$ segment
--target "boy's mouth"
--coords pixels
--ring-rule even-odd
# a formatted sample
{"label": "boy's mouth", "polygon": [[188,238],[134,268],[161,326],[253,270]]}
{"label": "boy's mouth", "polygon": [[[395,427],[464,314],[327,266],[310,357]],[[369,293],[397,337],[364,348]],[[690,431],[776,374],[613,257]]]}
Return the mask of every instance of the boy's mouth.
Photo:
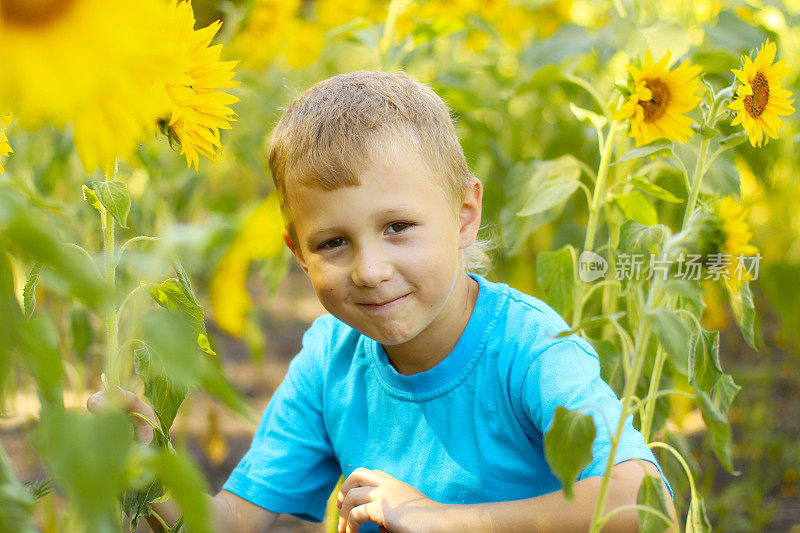
{"label": "boy's mouth", "polygon": [[403,295],[392,299],[384,300],[380,300],[376,302],[365,302],[359,303],[359,305],[371,310],[381,310],[390,308],[404,300],[410,293],[407,293]]}

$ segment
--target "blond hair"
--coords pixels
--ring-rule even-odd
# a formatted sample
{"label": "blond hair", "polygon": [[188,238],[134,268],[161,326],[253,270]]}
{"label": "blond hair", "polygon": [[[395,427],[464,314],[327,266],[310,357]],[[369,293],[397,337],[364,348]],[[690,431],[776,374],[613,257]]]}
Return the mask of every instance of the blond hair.
{"label": "blond hair", "polygon": [[[447,105],[431,88],[403,72],[389,73],[383,72],[359,71],[337,75],[319,82],[298,96],[283,113],[272,135],[269,157],[269,164],[288,231],[293,240],[297,242],[289,208],[290,184],[314,185],[329,190],[358,185],[360,175],[376,162],[373,158],[391,153],[399,155],[408,150],[416,150],[444,190],[455,211],[460,206],[472,175],[469,170]],[[488,260],[479,243],[464,253],[465,263],[470,270],[484,267]]]}

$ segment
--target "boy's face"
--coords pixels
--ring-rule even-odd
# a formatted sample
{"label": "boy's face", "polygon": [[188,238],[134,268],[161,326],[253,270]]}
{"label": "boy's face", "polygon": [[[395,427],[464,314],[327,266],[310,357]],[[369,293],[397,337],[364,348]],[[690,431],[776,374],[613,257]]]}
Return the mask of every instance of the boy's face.
{"label": "boy's face", "polygon": [[460,251],[474,241],[480,221],[481,183],[474,178],[458,211],[416,153],[405,153],[401,161],[388,160],[370,167],[360,177],[360,185],[328,191],[312,186],[295,185],[288,197],[297,240],[296,244],[284,233],[286,241],[309,276],[319,300],[329,312],[355,329],[385,345],[399,345],[414,339],[423,332],[446,330],[455,315],[463,311],[461,288],[465,277]]}

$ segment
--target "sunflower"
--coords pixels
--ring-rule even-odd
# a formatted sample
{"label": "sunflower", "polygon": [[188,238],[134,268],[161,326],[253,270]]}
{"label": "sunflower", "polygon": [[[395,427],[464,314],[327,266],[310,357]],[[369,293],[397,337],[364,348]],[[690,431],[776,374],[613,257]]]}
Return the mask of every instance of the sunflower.
{"label": "sunflower", "polygon": [[[13,149],[11,147],[8,143],[8,139],[4,131],[11,122],[12,117],[11,113],[3,115],[0,119],[0,156],[7,156],[11,153],[13,153]],[[0,163],[0,174],[4,173],[4,167]]]}
{"label": "sunflower", "polygon": [[181,154],[186,156],[187,165],[198,169],[200,154],[218,164],[221,150],[220,129],[230,129],[230,122],[234,120],[235,113],[228,106],[240,100],[236,97],[221,90],[237,86],[238,82],[232,81],[236,61],[219,61],[222,45],[208,46],[222,24],[218,21],[202,29],[194,30],[195,19],[190,2],[173,2],[170,9],[169,26],[169,35],[174,36],[177,49],[177,55],[181,60],[183,67],[178,75],[168,80],[165,89],[170,102],[170,116],[165,125],[170,139],[181,144]]}
{"label": "sunflower", "polygon": [[632,80],[630,96],[624,104],[613,114],[612,119],[619,120],[630,119],[630,136],[634,138],[638,146],[663,138],[673,141],[686,142],[687,138],[693,136],[690,123],[695,122],[684,114],[691,111],[699,104],[701,97],[696,94],[700,88],[699,79],[701,67],[697,65],[690,66],[687,60],[673,70],[666,69],[670,58],[669,50],[655,65],[649,51],[646,51],[644,65],[640,68],[628,64],[627,68]]}
{"label": "sunflower", "polygon": [[106,166],[117,157],[124,157],[134,150],[142,134],[153,131],[156,119],[165,109],[161,79],[165,79],[173,65],[161,44],[164,35],[160,31],[167,6],[159,0],[0,0],[0,50],[4,51],[0,68],[0,109],[13,109],[21,125],[32,128],[46,123],[61,127],[72,123],[76,148],[86,169],[90,171],[99,165]]}
{"label": "sunflower", "polygon": [[[300,0],[257,0],[249,11],[243,29],[235,35],[231,45],[234,54],[242,59],[242,63],[249,68],[258,69],[264,67],[272,61],[287,48],[287,42],[291,37],[293,28],[296,21],[300,16],[301,5]],[[317,3],[317,9],[324,7]]]}
{"label": "sunflower", "polygon": [[777,131],[782,125],[781,115],[789,115],[795,111],[791,105],[794,100],[789,99],[792,95],[791,91],[783,88],[780,79],[790,72],[791,67],[787,67],[784,58],[773,64],[776,53],[776,44],[766,40],[753,61],[748,57],[743,57],[743,66],[741,70],[731,69],[739,83],[735,97],[728,108],[738,112],[731,125],[741,124],[747,133],[752,146],[761,146],[765,133],[768,137],[777,138]]}
{"label": "sunflower", "polygon": [[727,265],[727,271],[724,277],[732,292],[738,292],[742,284],[751,279],[751,274],[741,263],[741,258],[745,256],[752,256],[758,253],[758,249],[749,242],[753,235],[747,220],[747,210],[740,205],[731,195],[722,198],[716,207],[716,214],[720,222],[724,240],[722,252],[731,262]]}

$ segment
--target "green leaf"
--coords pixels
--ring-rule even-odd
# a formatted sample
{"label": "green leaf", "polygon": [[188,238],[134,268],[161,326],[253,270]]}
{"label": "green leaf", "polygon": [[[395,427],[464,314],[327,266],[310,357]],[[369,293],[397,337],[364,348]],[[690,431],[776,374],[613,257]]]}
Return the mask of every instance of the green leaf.
{"label": "green leaf", "polygon": [[[157,310],[147,315],[143,321],[144,340],[150,359],[149,372],[143,372],[145,379],[162,378],[170,383],[153,384],[153,390],[159,393],[164,406],[164,419],[168,420],[169,413],[180,407],[169,402],[177,402],[180,391],[199,384],[208,392],[219,399],[230,408],[241,414],[250,421],[253,417],[247,403],[225,378],[217,357],[212,358],[196,349],[197,338],[187,316],[175,310]],[[156,403],[155,399],[149,398],[151,402]]]}
{"label": "green leaf", "polygon": [[551,86],[564,79],[559,67],[551,64],[547,64],[538,70],[516,89],[516,95],[521,95],[536,91],[542,88]]}
{"label": "green leaf", "polygon": [[221,367],[216,361],[208,361],[208,367],[200,383],[207,392],[224,403],[227,407],[241,415],[250,422],[257,423],[258,419],[254,414],[248,403],[236,389],[225,378]]}
{"label": "green leaf", "polygon": [[713,401],[721,413],[726,414],[735,396],[741,388],[733,380],[732,376],[728,374],[724,374],[716,383],[713,392]]}
{"label": "green leaf", "polygon": [[110,410],[90,415],[54,409],[48,409],[42,412],[42,416],[33,437],[34,443],[49,472],[68,498],[70,505],[75,507],[89,531],[104,533],[118,532],[120,528],[119,517],[117,510],[117,497],[124,489],[124,469],[133,439],[132,425],[124,413]]}
{"label": "green leaf", "polygon": [[626,312],[622,311],[611,315],[600,315],[584,318],[575,328],[561,332],[554,336],[554,338],[563,338],[581,331],[585,331],[612,323],[617,322],[621,317],[625,316]]}
{"label": "green leaf", "polygon": [[665,289],[672,294],[681,298],[685,301],[690,302],[697,312],[702,311],[705,305],[702,299],[705,292],[703,288],[698,282],[686,279],[682,279],[670,278],[665,284]]}
{"label": "green leaf", "polygon": [[72,336],[72,347],[78,355],[85,355],[89,349],[94,339],[94,331],[92,327],[90,315],[86,307],[76,304],[72,306],[70,314],[70,325]]}
{"label": "green leaf", "polygon": [[649,156],[653,157],[657,155],[672,155],[672,143],[668,141],[655,141],[653,143],[632,149],[629,151],[619,159],[610,164],[612,166],[627,161]]}
{"label": "green leaf", "polygon": [[145,385],[144,394],[149,401],[157,417],[162,430],[168,434],[178,410],[188,393],[188,386],[171,379],[162,360],[147,344],[143,347],[134,351],[134,368],[136,373],[142,380]]}
{"label": "green leaf", "polygon": [[687,375],[688,371],[690,332],[676,312],[660,309],[648,311],[647,316],[648,321],[656,336],[666,351],[674,367],[683,375]]}
{"label": "green leaf", "polygon": [[23,293],[24,310],[25,318],[30,318],[33,314],[36,304],[35,293],[41,272],[44,268],[44,263],[38,262],[33,265],[24,288]]}
{"label": "green leaf", "polygon": [[574,285],[575,284],[573,250],[572,246],[566,245],[559,250],[550,252],[541,252],[537,255],[536,268],[538,284],[544,292],[547,303],[554,307],[560,314],[564,314],[572,306]]}
{"label": "green leaf", "polygon": [[37,315],[19,325],[19,336],[20,348],[23,354],[22,360],[24,365],[35,377],[39,390],[40,401],[45,404],[56,406],[63,406],[63,376],[62,361],[58,349],[57,333],[51,319],[45,315]]}
{"label": "green leaf", "polygon": [[719,332],[706,330],[701,328],[699,332],[693,334],[690,344],[689,361],[689,379],[692,386],[709,394],[723,373],[719,362]]}
{"label": "green leaf", "polygon": [[86,203],[95,208],[98,212],[102,212],[102,205],[99,198],[96,192],[85,185],[82,185],[83,198]]}
{"label": "green leaf", "polygon": [[628,220],[622,224],[620,231],[620,235],[618,247],[618,252],[633,255],[649,256],[649,254],[657,254],[666,239],[669,235],[669,229],[665,226],[661,224],[649,226],[643,225],[633,220]]}
{"label": "green leaf", "polygon": [[707,516],[703,498],[698,493],[694,492],[691,495],[691,499],[687,515],[685,533],[710,533],[712,528]]}
{"label": "green leaf", "polygon": [[0,531],[11,533],[33,533],[37,531],[32,518],[32,514],[34,507],[34,500],[30,493],[16,478],[10,461],[4,450],[0,445]]}
{"label": "green leaf", "polygon": [[175,259],[173,262],[173,268],[175,269],[179,283],[184,293],[195,305],[200,306],[200,303],[193,290],[188,276],[182,264],[179,260]]}
{"label": "green leaf", "polygon": [[522,208],[516,215],[523,217],[545,212],[556,207],[568,199],[580,186],[579,178],[581,173],[581,169],[577,160],[571,156],[563,156],[558,159],[538,162],[535,166],[535,170],[530,180],[530,188],[531,194]]}
{"label": "green leaf", "polygon": [[600,371],[602,379],[607,383],[614,388],[616,377],[620,369],[621,363],[620,349],[610,340],[603,339],[601,340],[591,340],[591,343],[597,352],[600,364]]}
{"label": "green leaf", "polygon": [[599,131],[604,127],[607,122],[606,117],[598,114],[586,109],[579,107],[572,103],[570,103],[570,109],[579,121],[589,123],[597,130]]}
{"label": "green leaf", "polygon": [[714,453],[718,458],[725,469],[729,472],[733,472],[732,460],[730,447],[731,437],[731,427],[726,417],[718,408],[711,399],[708,394],[702,391],[697,391],[694,396],[696,402],[701,411],[702,416],[711,436]]}
{"label": "green leaf", "polygon": [[747,140],[748,140],[748,133],[744,130],[740,130],[719,140],[719,144],[721,149],[728,149],[737,146]]}
{"label": "green leaf", "polygon": [[653,226],[657,224],[658,220],[657,212],[648,198],[642,193],[638,191],[612,196],[611,200],[621,211],[625,218],[633,220],[647,226]]}
{"label": "green leaf", "polygon": [[731,307],[737,323],[745,340],[753,349],[757,351],[755,328],[755,309],[751,290],[748,281],[742,284],[738,293],[730,292],[731,301]]}
{"label": "green leaf", "polygon": [[53,275],[53,281],[64,284],[69,293],[91,306],[101,307],[107,301],[111,293],[90,258],[71,247],[66,246],[57,240],[54,229],[57,225],[47,212],[33,207],[16,192],[0,188],[0,240],[6,248],[35,262],[43,262]]}
{"label": "green leaf", "polygon": [[672,203],[682,203],[684,200],[674,195],[667,190],[653,183],[653,182],[642,176],[635,176],[630,179],[631,184],[643,191],[659,199]]}
{"label": "green leaf", "polygon": [[554,475],[559,479],[563,486],[566,499],[571,500],[574,494],[572,488],[574,482],[577,476],[592,460],[592,446],[596,433],[596,429],[591,416],[570,410],[562,406],[558,406],[555,411],[552,422],[544,437],[545,454],[548,463]]}
{"label": "green leaf", "polygon": [[213,533],[211,521],[211,515],[208,503],[210,488],[207,481],[200,471],[185,453],[173,453],[165,448],[157,457],[155,463],[158,477],[181,508],[186,525],[194,533]]}
{"label": "green leaf", "polygon": [[707,125],[700,125],[696,123],[692,123],[691,128],[694,132],[699,133],[703,139],[710,139],[720,134],[719,130],[718,130]]}
{"label": "green leaf", "polygon": [[202,350],[210,355],[218,355],[211,348],[208,341],[204,319],[204,312],[192,290],[184,273],[182,273],[183,282],[173,278],[167,279],[159,285],[152,286],[150,290],[152,298],[163,307],[167,309],[177,310],[187,317],[195,333],[196,341],[198,345]]}
{"label": "green leaf", "polygon": [[152,509],[152,502],[164,495],[164,486],[159,482],[154,480],[144,489],[130,489],[126,491],[123,497],[123,509],[126,515],[130,517],[130,522],[129,531],[136,531],[138,527],[139,518],[150,516]]}
{"label": "green leaf", "polygon": [[[653,476],[646,474],[639,488],[637,498],[637,504],[652,508],[662,513],[667,516],[670,514],[664,493],[662,480],[658,477]],[[643,533],[662,533],[670,524],[658,515],[640,509],[638,512],[639,522],[639,531]]]}
{"label": "green leaf", "polygon": [[119,225],[123,228],[127,228],[127,218],[131,205],[131,199],[126,184],[122,181],[114,180],[112,181],[92,181],[92,187],[103,207],[110,212]]}

